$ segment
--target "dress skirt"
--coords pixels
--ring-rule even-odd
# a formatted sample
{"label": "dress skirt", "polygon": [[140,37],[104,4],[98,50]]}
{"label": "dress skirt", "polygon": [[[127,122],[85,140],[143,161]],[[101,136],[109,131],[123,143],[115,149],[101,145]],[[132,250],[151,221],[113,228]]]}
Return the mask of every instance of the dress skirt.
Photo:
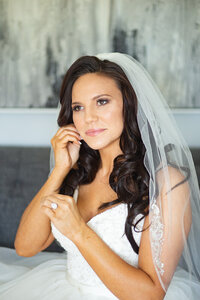
{"label": "dress skirt", "polygon": [[[15,250],[1,247],[0,250],[0,300],[81,300],[97,300],[118,299],[107,289],[81,284],[71,278],[66,269],[66,262],[67,258],[66,253],[51,253],[45,252],[39,253],[33,257],[24,258],[17,255]],[[185,271],[179,268],[176,272],[171,282],[165,297],[164,300],[200,300],[200,283],[193,280],[187,281]]]}

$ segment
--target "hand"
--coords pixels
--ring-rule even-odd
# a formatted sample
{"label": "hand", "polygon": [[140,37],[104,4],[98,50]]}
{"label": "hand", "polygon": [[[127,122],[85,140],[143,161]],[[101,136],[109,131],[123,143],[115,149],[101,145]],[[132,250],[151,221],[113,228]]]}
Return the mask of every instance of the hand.
{"label": "hand", "polygon": [[[75,243],[79,240],[81,235],[83,231],[86,226],[86,224],[80,214],[74,199],[71,197],[66,195],[56,194],[51,194],[53,195],[46,196],[42,199],[41,203],[41,207],[43,211],[50,219],[55,226],[61,233],[67,237],[72,241]],[[57,204],[57,208],[52,210],[51,206],[52,202]]]}
{"label": "hand", "polygon": [[68,125],[61,127],[54,136],[51,140],[51,143],[54,151],[55,163],[55,168],[62,169],[66,170],[67,171],[72,168],[77,161],[79,157],[80,146],[80,142],[81,138],[74,124],[68,124]]}

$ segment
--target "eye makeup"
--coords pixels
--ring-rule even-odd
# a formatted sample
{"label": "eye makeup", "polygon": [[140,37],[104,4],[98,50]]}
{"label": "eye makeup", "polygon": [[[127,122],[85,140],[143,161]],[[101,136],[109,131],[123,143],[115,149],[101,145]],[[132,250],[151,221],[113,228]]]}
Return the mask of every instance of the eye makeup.
{"label": "eye makeup", "polygon": [[[111,100],[102,98],[97,100],[98,105],[96,106],[103,106],[110,102],[110,101]],[[78,105],[73,105],[72,103],[72,111],[76,112],[82,110],[81,108],[84,106]]]}

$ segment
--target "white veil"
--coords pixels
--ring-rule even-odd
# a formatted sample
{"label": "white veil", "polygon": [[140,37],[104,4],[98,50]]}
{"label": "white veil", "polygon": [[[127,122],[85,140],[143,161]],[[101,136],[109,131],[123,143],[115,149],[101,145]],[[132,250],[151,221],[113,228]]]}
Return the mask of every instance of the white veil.
{"label": "white veil", "polygon": [[[155,268],[163,288],[166,291],[174,274],[178,273],[180,267],[184,272],[184,277],[189,285],[193,281],[198,282],[200,278],[200,193],[195,169],[191,153],[177,126],[173,116],[168,106],[159,90],[149,75],[139,62],[128,55],[119,53],[104,53],[96,56],[102,60],[108,60],[117,64],[123,69],[133,88],[137,97],[138,103],[137,120],[143,143],[146,149],[144,160],[144,164],[150,176],[149,185],[149,209],[150,231],[150,240],[153,260]],[[51,151],[50,166],[51,170],[54,164],[53,157],[53,151]],[[192,224],[189,232],[187,224],[192,220]]]}
{"label": "white veil", "polygon": [[[138,102],[137,120],[141,135],[146,151],[144,158],[144,164],[150,176],[149,187],[149,201],[150,237],[152,253],[155,268],[163,288],[166,291],[170,282],[177,265],[185,270],[185,275],[190,283],[191,279],[199,281],[200,277],[200,193],[195,169],[191,153],[177,126],[173,116],[167,104],[159,90],[147,72],[140,63],[135,60],[131,56],[119,53],[105,53],[97,55],[98,59],[111,61],[117,64],[122,68],[130,82],[136,94]],[[192,219],[192,224],[188,237],[187,228],[187,223]],[[177,242],[179,245],[184,242],[184,251],[181,246],[177,248]],[[180,182],[182,182],[179,186],[173,187]],[[162,197],[163,191],[168,192]],[[192,218],[190,213],[192,210]]]}

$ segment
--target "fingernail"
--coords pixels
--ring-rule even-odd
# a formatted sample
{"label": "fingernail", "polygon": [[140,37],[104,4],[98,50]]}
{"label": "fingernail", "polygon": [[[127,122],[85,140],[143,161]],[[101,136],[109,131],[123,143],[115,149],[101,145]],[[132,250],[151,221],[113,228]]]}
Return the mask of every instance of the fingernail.
{"label": "fingernail", "polygon": [[83,139],[80,135],[80,139],[83,140]]}

